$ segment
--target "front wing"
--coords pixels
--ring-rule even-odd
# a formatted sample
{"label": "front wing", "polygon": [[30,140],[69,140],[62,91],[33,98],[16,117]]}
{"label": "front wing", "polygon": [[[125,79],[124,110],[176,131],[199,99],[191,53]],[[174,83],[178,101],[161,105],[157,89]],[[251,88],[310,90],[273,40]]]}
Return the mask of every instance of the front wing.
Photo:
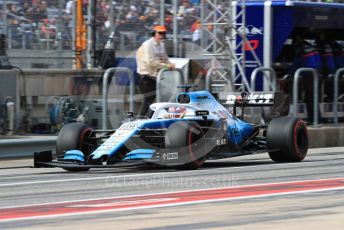
{"label": "front wing", "polygon": [[184,163],[179,160],[178,153],[174,152],[170,152],[167,150],[156,153],[154,158],[146,159],[128,159],[117,162],[113,164],[90,164],[82,162],[72,161],[65,161],[58,159],[53,161],[53,153],[50,149],[49,151],[35,152],[34,155],[34,168],[50,168],[55,167],[67,169],[78,169],[101,168],[123,168],[127,167],[150,166],[176,166]]}

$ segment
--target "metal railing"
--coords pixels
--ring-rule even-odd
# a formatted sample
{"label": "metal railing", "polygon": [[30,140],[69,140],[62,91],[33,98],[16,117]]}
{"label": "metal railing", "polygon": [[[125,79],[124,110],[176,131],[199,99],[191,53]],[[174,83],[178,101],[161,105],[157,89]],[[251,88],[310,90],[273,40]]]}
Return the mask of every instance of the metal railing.
{"label": "metal railing", "polygon": [[259,67],[259,68],[254,69],[251,75],[251,80],[250,85],[251,83],[251,88],[254,92],[256,89],[256,82],[257,74],[260,72],[270,72],[270,77],[267,75],[263,73],[262,77],[263,76],[269,83],[270,87],[272,90],[272,91],[276,91],[277,88],[276,73],[274,69],[270,68]]}
{"label": "metal railing", "polygon": [[319,89],[318,81],[319,83],[319,78],[318,74],[316,70],[312,68],[299,68],[301,69],[297,69],[294,75],[293,84],[293,116],[297,118],[297,111],[298,91],[298,83],[301,76],[301,73],[308,72],[312,73],[313,79],[314,77],[313,85],[314,89],[313,94],[313,123],[314,125],[318,125],[318,107],[319,97],[318,93]]}
{"label": "metal railing", "polygon": [[126,73],[128,74],[128,78],[130,83],[129,92],[129,110],[132,111],[134,110],[134,105],[135,85],[135,80],[133,77],[133,73],[129,68],[125,67],[114,67],[106,70],[104,74],[103,80],[102,99],[102,129],[104,130],[108,129],[107,124],[107,118],[108,106],[107,102],[108,96],[108,90],[109,84],[108,86],[109,79],[112,79],[113,75],[113,73],[120,73],[118,72]]}
{"label": "metal railing", "polygon": [[339,89],[338,91],[339,78],[341,77],[341,74],[344,74],[344,68],[340,68],[335,72],[334,81],[334,92],[333,103],[334,121],[335,124],[338,124],[338,94]]}
{"label": "metal railing", "polygon": [[[205,81],[205,88],[208,92],[210,90],[211,78],[211,77],[213,73],[214,72],[219,70],[223,70],[229,73],[231,72],[228,68],[224,67],[213,67],[209,69],[206,76]],[[226,80],[231,86],[233,90],[234,88],[234,84],[231,78],[227,79],[228,78],[223,79]],[[222,75],[221,77],[223,77]]]}
{"label": "metal railing", "polygon": [[165,69],[161,69],[158,74],[157,76],[156,83],[156,102],[161,102],[161,92],[160,87],[162,78],[164,73],[167,72],[178,72],[179,74],[177,78],[176,77],[177,85],[187,84],[187,76],[184,76],[182,70],[178,69],[173,70]]}
{"label": "metal railing", "polygon": [[[275,70],[271,68],[259,67],[254,69],[251,75],[250,86],[251,86],[251,90],[254,91],[256,90],[256,79],[258,75],[259,72],[262,72],[263,75],[262,75],[269,83],[270,87],[272,91],[276,91],[277,87],[276,74]],[[251,115],[251,119],[254,120],[258,118],[258,113],[255,112],[255,108],[251,108],[250,111]],[[264,113],[264,109],[262,108],[258,108],[261,110],[259,110],[261,114],[261,121],[260,121],[263,125],[265,122],[264,118],[263,120]],[[269,75],[265,74],[264,72],[268,72],[271,74]]]}

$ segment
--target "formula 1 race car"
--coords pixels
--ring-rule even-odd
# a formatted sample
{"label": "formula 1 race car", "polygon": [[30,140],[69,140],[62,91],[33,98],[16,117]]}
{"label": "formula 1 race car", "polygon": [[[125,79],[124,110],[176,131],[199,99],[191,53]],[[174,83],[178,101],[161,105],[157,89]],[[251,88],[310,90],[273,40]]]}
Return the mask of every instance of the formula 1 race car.
{"label": "formula 1 race car", "polygon": [[[248,94],[242,93],[221,93],[215,96],[206,91],[189,92],[189,86],[185,86],[185,91],[177,95],[175,103],[155,103],[150,106],[150,110],[147,117],[143,119],[136,119],[130,111],[127,120],[116,130],[94,130],[88,125],[81,123],[73,123],[65,125],[58,134],[56,150],[57,160],[53,160],[52,151],[38,152],[34,154],[34,167],[60,167],[69,171],[85,171],[91,168],[106,168],[146,164],[151,165],[161,165],[185,169],[195,169],[202,166],[207,159],[220,159],[258,153],[267,152],[272,160],[276,162],[296,162],[301,161],[305,158],[308,148],[308,137],[306,123],[299,119],[282,115],[288,114],[289,104],[288,97],[281,92],[256,92]],[[267,124],[262,125],[245,122],[245,107],[265,107],[271,107],[273,116]],[[240,118],[237,114],[238,109],[242,110]]]}

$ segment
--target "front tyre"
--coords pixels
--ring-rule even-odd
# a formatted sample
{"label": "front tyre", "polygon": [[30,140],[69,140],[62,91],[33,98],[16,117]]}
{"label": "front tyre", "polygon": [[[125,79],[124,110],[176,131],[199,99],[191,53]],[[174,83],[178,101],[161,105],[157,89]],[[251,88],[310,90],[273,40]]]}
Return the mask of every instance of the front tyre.
{"label": "front tyre", "polygon": [[[88,125],[81,123],[71,123],[62,127],[59,133],[57,138],[56,149],[56,154],[58,159],[64,157],[66,151],[71,150],[79,150],[84,153],[84,158],[87,159],[89,155],[92,151],[94,147],[88,140],[94,130]],[[84,168],[80,169],[76,168],[67,168],[64,170],[71,171],[86,171],[90,169]]]}
{"label": "front tyre", "polygon": [[205,143],[204,134],[201,128],[196,122],[185,121],[175,122],[176,123],[171,124],[167,130],[165,138],[165,147],[166,149],[178,152],[180,161],[183,164],[177,168],[181,169],[196,169],[202,166],[206,158],[205,147]]}
{"label": "front tyre", "polygon": [[308,135],[306,123],[302,120],[297,118],[285,117],[281,117],[272,120],[269,124],[267,130],[267,146],[269,153],[271,159],[276,162],[298,162],[303,160],[306,156],[308,149]]}

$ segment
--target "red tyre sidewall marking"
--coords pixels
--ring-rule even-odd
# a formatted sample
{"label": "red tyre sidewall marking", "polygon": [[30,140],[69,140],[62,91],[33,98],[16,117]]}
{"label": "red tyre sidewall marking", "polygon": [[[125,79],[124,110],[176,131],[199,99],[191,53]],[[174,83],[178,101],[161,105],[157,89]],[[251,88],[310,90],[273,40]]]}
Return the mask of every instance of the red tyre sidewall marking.
{"label": "red tyre sidewall marking", "polygon": [[[305,125],[305,124],[302,120],[298,120],[294,127],[294,136],[293,140],[294,138],[294,142],[293,144],[296,151],[299,156],[303,156],[304,155],[301,151],[298,145],[297,138],[299,128],[303,125]],[[308,138],[307,132],[305,132],[306,138]],[[301,128],[304,129],[304,127]]]}
{"label": "red tyre sidewall marking", "polygon": [[86,135],[90,133],[91,131],[92,133],[92,129],[90,128],[88,128],[84,130],[83,131],[80,135],[80,140],[78,141],[80,141],[79,145],[79,149],[82,150],[83,150],[83,145],[86,138]]}
{"label": "red tyre sidewall marking", "polygon": [[[188,136],[188,143],[189,155],[192,161],[199,167],[203,164],[202,163],[200,159],[196,159],[193,152],[192,145],[192,139],[193,135],[192,137],[193,132],[191,129]],[[196,127],[192,126],[193,129],[196,129]]]}

